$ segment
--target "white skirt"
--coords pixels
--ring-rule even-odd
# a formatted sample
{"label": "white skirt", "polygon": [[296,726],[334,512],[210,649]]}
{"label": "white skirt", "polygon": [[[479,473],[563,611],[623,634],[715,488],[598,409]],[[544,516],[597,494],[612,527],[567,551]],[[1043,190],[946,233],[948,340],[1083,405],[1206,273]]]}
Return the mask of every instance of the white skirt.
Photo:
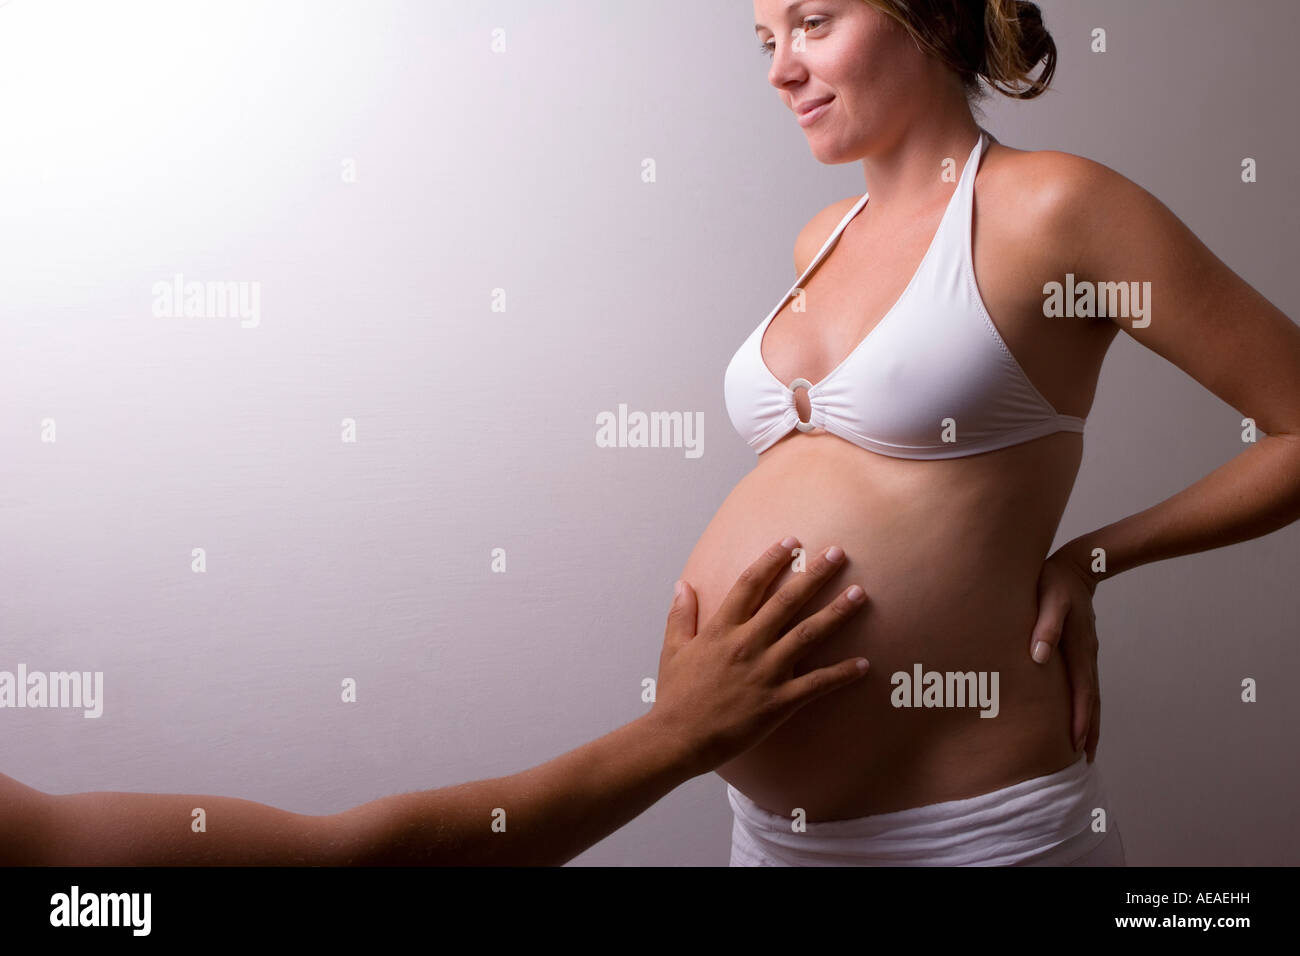
{"label": "white skirt", "polygon": [[729,784],[728,797],[734,812],[731,866],[944,866],[1125,865],[1123,845],[1096,765],[1081,755],[1075,763],[1060,771],[968,798],[845,820],[804,823],[802,832],[794,828],[793,820],[762,808]]}

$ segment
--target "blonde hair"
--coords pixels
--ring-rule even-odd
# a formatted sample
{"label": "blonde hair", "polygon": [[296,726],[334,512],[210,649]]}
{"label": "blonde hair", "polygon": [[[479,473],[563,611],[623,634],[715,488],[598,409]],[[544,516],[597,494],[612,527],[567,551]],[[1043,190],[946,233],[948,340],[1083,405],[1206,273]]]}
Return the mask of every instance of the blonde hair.
{"label": "blonde hair", "polygon": [[[907,30],[922,51],[940,60],[959,74],[968,96],[981,97],[980,79],[999,92],[1018,99],[1032,99],[1046,90],[1054,74],[1057,56],[1055,43],[1043,24],[1039,6],[1026,0],[864,0]],[[1045,64],[1037,79],[1029,76],[1039,63]]]}

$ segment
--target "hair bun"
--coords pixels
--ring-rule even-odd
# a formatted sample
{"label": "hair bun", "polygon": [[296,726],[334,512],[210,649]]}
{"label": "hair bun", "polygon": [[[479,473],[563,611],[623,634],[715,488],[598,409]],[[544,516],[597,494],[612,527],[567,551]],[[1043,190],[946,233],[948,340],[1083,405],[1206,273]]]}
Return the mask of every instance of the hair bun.
{"label": "hair bun", "polygon": [[[1057,56],[1056,45],[1044,25],[1038,4],[1024,0],[866,0],[873,6],[903,26],[926,53],[932,54],[958,73],[969,95],[980,96],[980,78],[998,92],[1020,99],[1031,99],[1045,91],[1053,78]],[[1044,65],[1036,79],[1031,75],[1040,63]]]}
{"label": "hair bun", "polygon": [[[1026,0],[987,0],[984,4],[985,61],[986,69],[980,73],[992,87],[1005,94],[1022,99],[1035,98],[1046,90],[1054,75],[1057,57],[1056,44],[1043,24],[1041,11],[1037,4]],[[1043,63],[1043,69],[1036,79],[1030,75],[1039,63]]]}

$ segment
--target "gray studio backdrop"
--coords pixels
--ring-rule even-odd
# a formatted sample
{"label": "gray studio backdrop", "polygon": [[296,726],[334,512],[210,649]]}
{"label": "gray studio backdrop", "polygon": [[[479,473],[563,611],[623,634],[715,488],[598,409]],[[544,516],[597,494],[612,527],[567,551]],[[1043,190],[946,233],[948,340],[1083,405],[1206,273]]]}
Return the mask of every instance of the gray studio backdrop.
{"label": "gray studio backdrop", "polygon": [[[0,771],[46,791],[126,790],[235,795],[306,813],[330,813],[384,795],[515,773],[643,714],[641,680],[655,674],[672,582],[719,503],[755,460],[725,417],[721,380],[731,354],[791,283],[793,238],[816,209],[863,190],[861,166],[821,167],[767,80],[749,2],[727,0],[444,2],[86,2],[10,0],[0,12],[0,666],[104,672],[103,716],[67,710],[0,710]],[[1127,571],[1098,589],[1104,719],[1099,758],[1133,864],[1298,864],[1296,725],[1298,527],[1259,540]],[[1300,9],[1290,0],[1047,0],[1044,15],[1062,54],[1053,92],[1031,103],[991,100],[981,121],[1006,145],[1071,151],[1110,165],[1162,199],[1227,263],[1290,316],[1300,315],[1294,263],[1300,195],[1293,59]],[[1061,541],[1158,502],[1242,451],[1238,414],[1164,360],[1119,335],[1105,364]],[[726,865],[731,817],[721,779],[695,779],[575,862],[623,865]],[[704,413],[703,451],[596,447],[596,414],[628,408]],[[232,281],[242,308],[188,316],[159,286]],[[1259,703],[1239,702],[1242,677],[1259,680]],[[1242,158],[1257,159],[1258,183],[1241,183]],[[340,701],[346,678],[356,680],[356,704]],[[1089,51],[1099,26],[1109,49]]]}

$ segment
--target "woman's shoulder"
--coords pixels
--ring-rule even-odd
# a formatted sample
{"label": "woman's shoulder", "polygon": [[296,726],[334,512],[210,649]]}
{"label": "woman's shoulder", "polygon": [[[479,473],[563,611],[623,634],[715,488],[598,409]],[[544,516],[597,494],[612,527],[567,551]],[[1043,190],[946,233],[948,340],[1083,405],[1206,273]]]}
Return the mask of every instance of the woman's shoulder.
{"label": "woman's shoulder", "polygon": [[850,196],[827,205],[816,213],[799,232],[796,238],[794,248],[794,263],[796,276],[801,275],[811,262],[841,221],[861,198],[861,196]]}
{"label": "woman's shoulder", "polygon": [[1075,154],[1056,150],[1021,150],[997,144],[986,155],[976,180],[977,213],[999,238],[1054,259],[1062,256],[1069,258],[1100,229],[1119,228],[1116,223],[1142,205],[1158,202],[1149,193],[1116,171],[1099,162]]}
{"label": "woman's shoulder", "polygon": [[1016,205],[1034,208],[1043,213],[1066,211],[1083,205],[1103,202],[1117,193],[1139,188],[1125,177],[1103,164],[1079,155],[1057,150],[1023,150],[996,144],[989,152],[981,166],[976,186],[992,186],[994,191],[1022,198]]}

